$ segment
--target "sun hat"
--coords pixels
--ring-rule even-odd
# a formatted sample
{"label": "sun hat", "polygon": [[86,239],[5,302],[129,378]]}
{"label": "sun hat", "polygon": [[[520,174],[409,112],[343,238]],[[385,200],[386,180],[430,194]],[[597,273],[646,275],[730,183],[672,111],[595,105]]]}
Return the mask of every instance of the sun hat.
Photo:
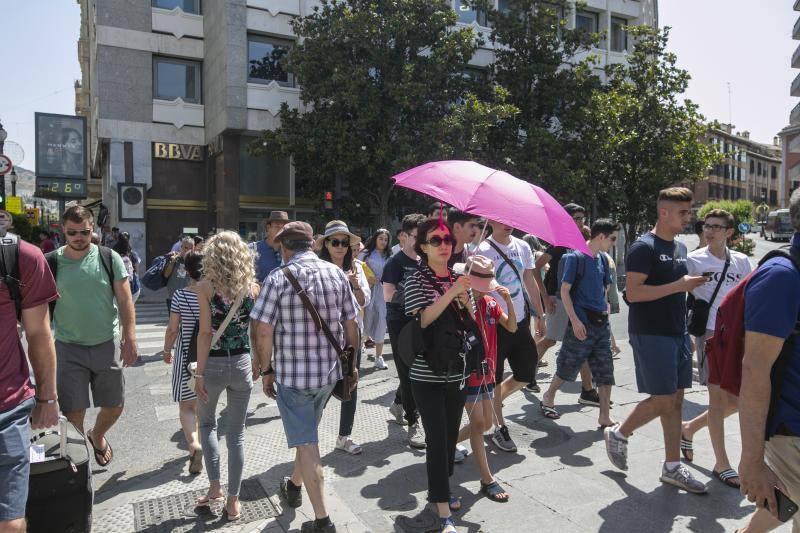
{"label": "sun hat", "polygon": [[494,291],[500,286],[495,278],[493,261],[485,256],[477,255],[468,257],[465,263],[458,263],[453,266],[453,270],[456,274],[467,275],[468,271],[472,288],[483,293],[489,293]]}
{"label": "sun hat", "polygon": [[288,222],[291,221],[286,211],[281,211],[275,210],[277,211],[271,211],[268,218],[265,219],[265,222],[280,221],[284,221]]}
{"label": "sun hat", "polygon": [[350,232],[346,223],[340,220],[334,220],[327,223],[323,235],[317,238],[316,245],[321,248],[323,245],[325,239],[337,234],[345,234],[349,236],[351,240],[351,245],[362,240],[358,235],[357,235]]}

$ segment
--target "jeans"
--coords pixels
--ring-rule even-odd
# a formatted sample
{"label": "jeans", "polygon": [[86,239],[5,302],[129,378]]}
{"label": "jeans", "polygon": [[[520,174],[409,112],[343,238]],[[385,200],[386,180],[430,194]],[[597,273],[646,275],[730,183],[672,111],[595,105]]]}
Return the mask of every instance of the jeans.
{"label": "jeans", "polygon": [[198,398],[198,419],[200,438],[209,480],[220,481],[219,446],[217,431],[216,409],[219,398],[223,391],[227,391],[226,425],[225,438],[228,450],[228,495],[238,496],[241,484],[244,461],[244,429],[248,403],[253,385],[250,354],[246,353],[240,355],[219,357],[209,357],[203,373],[204,384],[208,395],[208,402],[204,402]]}
{"label": "jeans", "polygon": [[418,418],[417,407],[413,393],[409,376],[410,368],[402,361],[397,347],[400,332],[407,321],[389,321],[387,324],[392,352],[400,383],[395,398],[395,403],[402,403],[404,410],[404,416],[410,426],[415,424]]}
{"label": "jeans", "polygon": [[[352,434],[352,432],[357,405],[357,395],[358,387],[357,387],[351,391],[351,399],[341,404],[339,427],[339,436],[348,437]],[[356,368],[360,370],[361,356],[361,351],[360,349],[356,351]]]}
{"label": "jeans", "polygon": [[444,383],[435,383],[411,380],[414,395],[418,402],[419,412],[426,435],[426,462],[428,482],[428,501],[434,503],[448,502],[450,495],[449,478],[453,473],[454,457],[467,390],[461,390],[459,381]]}

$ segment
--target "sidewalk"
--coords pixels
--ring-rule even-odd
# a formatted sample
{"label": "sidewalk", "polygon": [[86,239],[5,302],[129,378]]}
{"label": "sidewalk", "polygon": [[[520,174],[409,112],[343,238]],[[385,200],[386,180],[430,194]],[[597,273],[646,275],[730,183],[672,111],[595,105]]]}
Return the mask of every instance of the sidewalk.
{"label": "sidewalk", "polygon": [[[579,384],[569,384],[555,399],[562,418],[556,422],[544,419],[538,410],[538,395],[520,392],[507,399],[505,406],[509,428],[520,451],[514,455],[497,450],[486,438],[490,466],[511,497],[508,504],[493,503],[479,494],[479,476],[471,456],[457,468],[450,485],[463,502],[463,510],[456,514],[459,532],[490,532],[552,530],[561,532],[600,531],[610,532],[733,531],[754,508],[736,491],[711,478],[713,458],[706,430],[695,436],[695,463],[689,466],[698,478],[710,485],[708,496],[686,494],[659,482],[663,451],[660,426],[656,421],[637,431],[630,441],[629,472],[617,472],[608,461],[597,422],[597,409],[577,405]],[[283,508],[277,493],[279,481],[291,471],[293,455],[287,448],[276,406],[262,394],[259,382],[254,389],[246,432],[246,452],[244,501],[246,523],[229,524],[214,516],[207,523],[192,516],[188,492],[207,488],[207,476],[189,477],[183,457],[133,471],[119,472],[95,497],[95,530],[105,532],[158,531],[298,531],[301,523],[314,517],[306,498],[300,509]],[[362,456],[353,457],[333,449],[338,427],[339,404],[332,399],[321,422],[320,437],[330,514],[340,532],[411,532],[438,531],[438,520],[427,508],[424,452],[412,451],[405,443],[406,429],[392,422],[387,410],[398,382],[393,369],[377,372],[368,367],[363,373],[353,439],[365,446]],[[635,388],[631,349],[625,340],[620,342],[623,352],[616,362],[613,417],[620,421],[641,398]],[[707,393],[698,387],[686,392],[684,419],[700,413],[707,403]],[[736,465],[739,455],[738,419],[732,416],[726,425],[730,456]],[[540,385],[548,382],[556,350],[547,353],[551,364],[540,372]],[[227,453],[223,446],[223,481]]]}

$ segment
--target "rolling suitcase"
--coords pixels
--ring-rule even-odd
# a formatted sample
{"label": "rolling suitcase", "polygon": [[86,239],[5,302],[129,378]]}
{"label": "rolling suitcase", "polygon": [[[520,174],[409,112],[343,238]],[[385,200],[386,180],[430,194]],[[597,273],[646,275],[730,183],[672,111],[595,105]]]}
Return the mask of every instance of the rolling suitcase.
{"label": "rolling suitcase", "polygon": [[62,416],[57,427],[42,431],[32,433],[31,446],[40,445],[44,450],[44,461],[32,462],[30,466],[29,493],[26,509],[27,529],[29,533],[89,533],[91,529],[93,490],[91,482],[90,454],[85,437]]}

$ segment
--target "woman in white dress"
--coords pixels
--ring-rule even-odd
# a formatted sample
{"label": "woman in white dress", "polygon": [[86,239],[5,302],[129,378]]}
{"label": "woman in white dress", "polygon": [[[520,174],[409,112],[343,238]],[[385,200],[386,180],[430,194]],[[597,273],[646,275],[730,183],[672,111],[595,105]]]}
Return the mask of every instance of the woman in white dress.
{"label": "woman in white dress", "polygon": [[[372,297],[370,303],[364,310],[364,334],[367,341],[367,348],[374,346],[375,350],[375,368],[380,369],[389,368],[382,356],[387,327],[386,320],[386,304],[380,282],[385,264],[390,256],[390,234],[388,230],[381,228],[376,231],[367,241],[364,249],[361,254],[361,259],[367,264],[374,274],[375,280],[372,285]],[[378,287],[377,291],[373,287]]]}

